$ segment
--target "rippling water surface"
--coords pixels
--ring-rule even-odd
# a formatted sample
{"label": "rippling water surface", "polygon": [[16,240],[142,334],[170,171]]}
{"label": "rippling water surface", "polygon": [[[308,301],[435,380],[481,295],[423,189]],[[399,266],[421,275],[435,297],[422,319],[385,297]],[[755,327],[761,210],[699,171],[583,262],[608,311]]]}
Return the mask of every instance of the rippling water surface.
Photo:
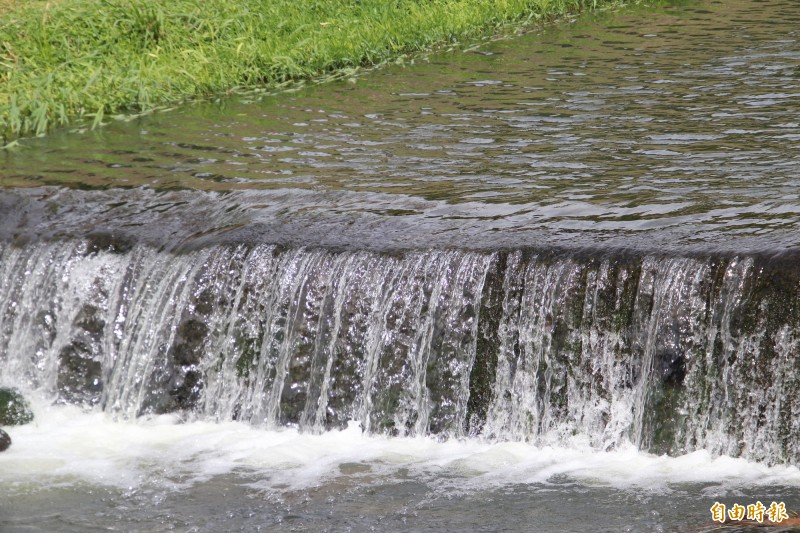
{"label": "rippling water surface", "polygon": [[[433,55],[409,65],[384,68],[359,78],[272,96],[231,97],[220,102],[191,105],[131,123],[114,123],[95,133],[64,133],[25,143],[25,149],[2,155],[1,184],[36,189],[16,192],[11,204],[30,203],[25,221],[7,215],[0,222],[6,233],[40,233],[56,219],[63,233],[108,225],[137,232],[155,216],[173,229],[170,240],[187,240],[234,230],[232,238],[339,245],[413,247],[432,245],[486,247],[546,244],[777,250],[799,244],[795,229],[800,213],[800,15],[795,0],[731,0],[723,2],[666,2],[658,6],[598,14],[516,38]],[[57,192],[53,185],[82,189],[133,188],[125,192]]]}

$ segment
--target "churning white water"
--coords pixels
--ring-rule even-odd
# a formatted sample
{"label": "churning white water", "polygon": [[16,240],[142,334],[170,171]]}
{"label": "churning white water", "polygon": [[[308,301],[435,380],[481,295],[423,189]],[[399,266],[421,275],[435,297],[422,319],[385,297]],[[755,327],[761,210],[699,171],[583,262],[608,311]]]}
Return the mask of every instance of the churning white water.
{"label": "churning white water", "polygon": [[442,442],[432,437],[390,437],[365,434],[355,421],[343,429],[317,434],[299,432],[296,428],[262,429],[240,422],[181,421],[177,415],[162,415],[127,421],[100,412],[86,413],[73,406],[53,406],[36,401],[36,423],[9,430],[15,445],[0,457],[0,484],[7,495],[37,489],[90,485],[128,490],[189,490],[192,485],[228,474],[246,474],[250,486],[265,492],[283,492],[308,489],[343,478],[369,483],[376,479],[393,479],[402,471],[434,490],[451,494],[524,484],[547,484],[562,477],[589,487],[635,488],[667,496],[685,484],[704,483],[722,493],[743,487],[783,485],[800,488],[800,470],[794,466],[768,466],[738,458],[710,455],[706,450],[675,457],[646,453],[629,444],[613,451],[598,451],[584,438],[556,446],[539,446],[518,442],[490,442],[483,439],[452,439]]}

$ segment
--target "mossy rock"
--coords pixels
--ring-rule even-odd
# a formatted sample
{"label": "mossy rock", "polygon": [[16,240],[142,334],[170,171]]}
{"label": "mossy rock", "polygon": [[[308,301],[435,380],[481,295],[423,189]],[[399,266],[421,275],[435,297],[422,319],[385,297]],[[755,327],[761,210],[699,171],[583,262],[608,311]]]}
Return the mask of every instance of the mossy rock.
{"label": "mossy rock", "polygon": [[0,453],[6,450],[10,447],[11,443],[11,439],[9,435],[4,431],[0,428]]}
{"label": "mossy rock", "polygon": [[0,425],[19,425],[26,424],[32,421],[34,417],[33,412],[29,404],[19,392],[11,388],[4,388],[0,387]]}

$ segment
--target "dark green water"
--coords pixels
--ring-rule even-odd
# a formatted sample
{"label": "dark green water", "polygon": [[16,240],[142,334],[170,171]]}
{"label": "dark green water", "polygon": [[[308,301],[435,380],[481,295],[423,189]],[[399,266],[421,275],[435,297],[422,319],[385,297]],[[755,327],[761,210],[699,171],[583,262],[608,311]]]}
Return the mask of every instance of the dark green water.
{"label": "dark green water", "polygon": [[[798,245],[800,145],[800,43],[800,15],[794,0],[682,2],[595,15],[518,38],[485,44],[473,50],[435,54],[409,67],[390,67],[361,76],[355,83],[339,82],[270,97],[233,97],[216,104],[190,105],[133,123],[114,123],[94,133],[64,133],[25,143],[25,149],[4,154],[0,182],[6,187],[35,188],[13,193],[32,203],[27,220],[16,220],[9,206],[0,221],[5,233],[81,232],[96,225],[146,234],[141,224],[156,219],[172,231],[148,236],[152,239],[187,242],[212,233],[235,240],[409,248],[430,245],[485,248],[533,245],[599,245],[630,248],[781,249]],[[58,192],[57,187],[102,190],[125,186],[132,190]]]}

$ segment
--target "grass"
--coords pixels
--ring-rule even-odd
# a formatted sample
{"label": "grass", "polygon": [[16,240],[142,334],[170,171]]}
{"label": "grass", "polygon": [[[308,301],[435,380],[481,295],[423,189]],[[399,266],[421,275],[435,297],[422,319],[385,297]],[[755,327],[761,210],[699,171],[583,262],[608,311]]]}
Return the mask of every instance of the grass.
{"label": "grass", "polygon": [[20,137],[43,134],[53,128],[75,123],[95,126],[111,115],[136,115],[188,99],[200,98],[253,87],[278,88],[297,81],[314,79],[368,65],[374,65],[444,44],[479,38],[511,24],[526,25],[618,0],[203,0],[55,0],[0,0],[0,145],[8,144]]}

